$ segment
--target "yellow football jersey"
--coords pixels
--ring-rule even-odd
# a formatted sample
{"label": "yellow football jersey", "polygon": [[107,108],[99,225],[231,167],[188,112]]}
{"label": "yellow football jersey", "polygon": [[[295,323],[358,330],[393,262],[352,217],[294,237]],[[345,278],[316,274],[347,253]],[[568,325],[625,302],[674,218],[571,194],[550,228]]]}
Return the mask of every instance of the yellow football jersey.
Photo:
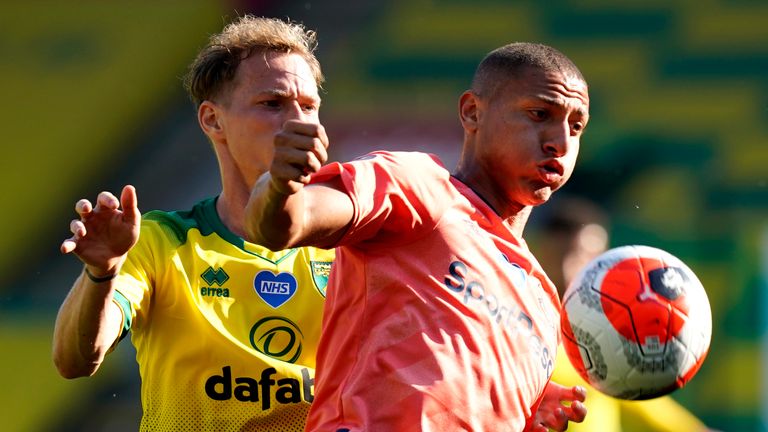
{"label": "yellow football jersey", "polygon": [[214,198],[200,202],[187,212],[150,212],[143,216],[139,242],[130,252],[118,278],[116,300],[124,314],[124,336],[129,329],[135,347],[142,381],[141,395],[143,410],[141,430],[230,431],[303,431],[308,408],[313,399],[315,356],[320,333],[325,292],[333,252],[309,247],[275,252],[245,241],[225,228],[215,209]]}

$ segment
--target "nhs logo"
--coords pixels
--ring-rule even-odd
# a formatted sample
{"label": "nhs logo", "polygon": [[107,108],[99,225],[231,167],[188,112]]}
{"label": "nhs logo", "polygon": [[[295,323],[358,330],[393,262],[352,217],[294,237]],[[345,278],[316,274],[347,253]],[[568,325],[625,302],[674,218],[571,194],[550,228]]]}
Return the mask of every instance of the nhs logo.
{"label": "nhs logo", "polygon": [[278,308],[291,299],[297,290],[297,280],[290,272],[281,272],[276,274],[268,270],[262,270],[255,276],[253,284],[255,291],[260,298],[273,308]]}
{"label": "nhs logo", "polygon": [[287,282],[272,281],[262,280],[261,282],[260,293],[265,294],[269,294],[290,295],[290,284]]}

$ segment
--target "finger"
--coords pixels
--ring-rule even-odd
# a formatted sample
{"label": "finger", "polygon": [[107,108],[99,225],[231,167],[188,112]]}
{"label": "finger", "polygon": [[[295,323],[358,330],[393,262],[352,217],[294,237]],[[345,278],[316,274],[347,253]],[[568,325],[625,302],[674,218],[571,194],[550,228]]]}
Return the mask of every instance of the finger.
{"label": "finger", "polygon": [[289,165],[298,167],[304,172],[315,172],[319,170],[325,160],[327,160],[327,155],[324,148],[323,149],[318,142],[318,147],[308,149],[304,149],[285,147],[276,148],[274,158],[273,165]]}
{"label": "finger", "polygon": [[565,387],[551,381],[550,385],[551,389],[550,390],[554,392],[553,397],[555,394],[560,402],[583,401],[582,402],[586,399],[586,389],[581,386]]}
{"label": "finger", "polygon": [[582,402],[574,401],[569,407],[565,407],[564,411],[569,421],[580,423],[584,420],[587,414],[587,408]]}
{"label": "finger", "polygon": [[90,201],[86,199],[80,199],[75,205],[75,210],[81,218],[85,217],[88,214],[93,211],[93,207]]}
{"label": "finger", "polygon": [[299,122],[295,120],[289,120],[284,126],[284,128],[275,135],[275,146],[277,150],[284,148],[291,148],[314,153],[321,164],[327,162],[327,156],[328,138],[324,128],[320,124]]}
{"label": "finger", "polygon": [[120,203],[116,197],[112,193],[105,191],[98,194],[96,207],[100,209],[104,209],[115,210],[119,208]]}
{"label": "finger", "polygon": [[329,146],[329,140],[324,127],[322,125],[318,124],[318,130],[317,137],[322,145],[323,149],[327,149]]}
{"label": "finger", "polygon": [[551,429],[558,431],[563,431],[567,429],[568,425],[568,417],[563,407],[554,410],[550,415],[548,419],[549,420],[543,423]]}
{"label": "finger", "polygon": [[324,128],[319,123],[302,121],[297,119],[290,119],[285,122],[282,129],[283,131],[309,137],[319,137],[325,134]]}
{"label": "finger", "polygon": [[304,166],[305,168],[304,173],[307,174],[318,172],[324,163],[327,159],[327,154],[325,148],[319,147],[310,152],[306,153],[306,159],[304,162]]}
{"label": "finger", "polygon": [[309,181],[309,177],[306,172],[306,168],[298,163],[294,165],[286,165],[274,166],[271,172],[273,182],[278,182],[282,183],[289,182],[298,182],[306,185]]}
{"label": "finger", "polygon": [[575,386],[570,389],[570,394],[571,396],[569,400],[571,400],[583,402],[586,400],[587,395],[587,391],[584,387],[580,386]]}
{"label": "finger", "polygon": [[76,249],[77,245],[76,241],[72,238],[68,238],[62,242],[61,247],[60,245],[60,250],[63,254],[67,254],[72,252]]}
{"label": "finger", "polygon": [[141,217],[137,204],[137,194],[134,186],[130,185],[126,185],[122,191],[120,200],[123,211],[123,220],[128,223],[137,224]]}
{"label": "finger", "polygon": [[73,235],[73,239],[77,240],[81,238],[85,235],[87,231],[83,222],[79,220],[72,220],[70,223],[70,231]]}
{"label": "finger", "polygon": [[281,130],[275,134],[274,141],[276,148],[291,148],[303,151],[315,151],[318,149],[326,149],[324,145],[319,137],[311,135],[305,135],[291,131]]}
{"label": "finger", "polygon": [[69,238],[65,239],[62,243],[60,247],[60,251],[65,254],[69,253],[75,250],[77,246],[78,241],[86,234],[86,229],[84,224],[79,220],[72,220],[70,223],[70,231],[73,235]]}
{"label": "finger", "polygon": [[318,137],[315,141],[315,147],[314,152],[317,156],[320,163],[325,164],[328,159],[328,155],[327,150],[329,146],[329,141],[324,128],[319,124],[320,129],[319,131],[320,133]]}

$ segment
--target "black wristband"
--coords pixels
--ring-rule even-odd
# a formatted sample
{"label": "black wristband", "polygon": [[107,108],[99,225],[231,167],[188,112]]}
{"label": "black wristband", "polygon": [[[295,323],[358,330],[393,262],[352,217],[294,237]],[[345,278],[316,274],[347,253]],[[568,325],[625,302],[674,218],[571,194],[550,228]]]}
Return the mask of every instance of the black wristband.
{"label": "black wristband", "polygon": [[99,277],[97,277],[93,275],[89,272],[87,268],[84,268],[85,273],[86,275],[92,282],[97,283],[101,283],[109,281],[115,278],[117,274],[115,273],[110,275]]}

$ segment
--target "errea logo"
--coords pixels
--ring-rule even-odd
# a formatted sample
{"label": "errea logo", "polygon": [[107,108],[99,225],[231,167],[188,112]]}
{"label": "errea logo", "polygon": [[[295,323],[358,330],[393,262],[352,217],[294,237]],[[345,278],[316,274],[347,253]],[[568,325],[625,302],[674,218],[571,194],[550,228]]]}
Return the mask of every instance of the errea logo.
{"label": "errea logo", "polygon": [[[208,286],[202,286],[200,289],[201,296],[218,297],[229,297],[229,289],[222,287],[225,282],[229,280],[229,275],[221,268],[214,270],[214,268],[209,266],[200,276]],[[218,288],[213,287],[214,283]]]}

